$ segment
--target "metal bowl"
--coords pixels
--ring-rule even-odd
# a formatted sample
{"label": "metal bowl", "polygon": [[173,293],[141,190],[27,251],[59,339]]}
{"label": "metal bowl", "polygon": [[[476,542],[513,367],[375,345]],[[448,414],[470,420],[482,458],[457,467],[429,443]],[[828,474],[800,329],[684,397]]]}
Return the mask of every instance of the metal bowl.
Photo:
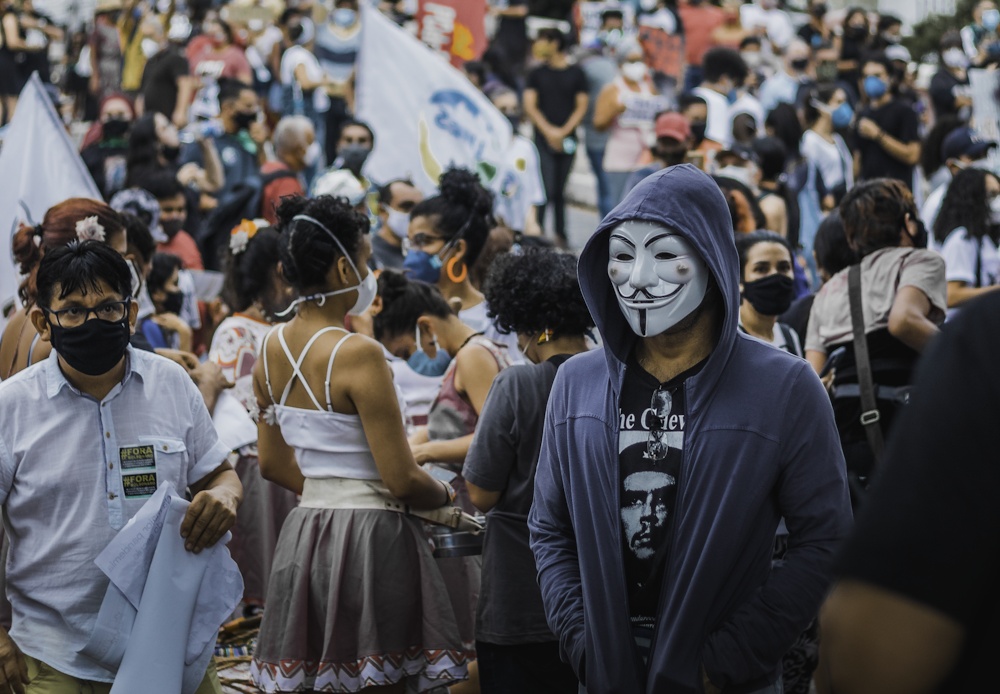
{"label": "metal bowl", "polygon": [[436,558],[449,558],[482,555],[484,532],[475,534],[465,531],[460,531],[441,525],[433,525],[432,530],[433,541],[435,549],[432,555]]}

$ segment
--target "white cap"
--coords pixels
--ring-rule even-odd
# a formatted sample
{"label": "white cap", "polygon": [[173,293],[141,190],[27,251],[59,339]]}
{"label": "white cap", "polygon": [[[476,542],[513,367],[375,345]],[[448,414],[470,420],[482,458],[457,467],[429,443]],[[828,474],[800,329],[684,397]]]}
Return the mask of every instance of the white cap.
{"label": "white cap", "polygon": [[351,171],[340,169],[325,172],[313,183],[313,196],[329,195],[333,197],[346,198],[351,206],[354,207],[363,202],[367,191],[357,179]]}
{"label": "white cap", "polygon": [[911,60],[911,55],[906,47],[898,44],[887,46],[884,53],[887,58],[894,61],[901,61],[909,63]]}

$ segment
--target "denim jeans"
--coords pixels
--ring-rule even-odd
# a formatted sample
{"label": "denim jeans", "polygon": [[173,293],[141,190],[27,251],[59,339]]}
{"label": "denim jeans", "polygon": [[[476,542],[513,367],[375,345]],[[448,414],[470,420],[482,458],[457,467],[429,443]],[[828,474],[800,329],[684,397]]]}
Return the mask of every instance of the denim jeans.
{"label": "denim jeans", "polygon": [[612,210],[613,206],[606,174],[603,169],[603,160],[605,152],[605,148],[587,148],[586,152],[597,183],[597,205],[600,218],[603,219]]}

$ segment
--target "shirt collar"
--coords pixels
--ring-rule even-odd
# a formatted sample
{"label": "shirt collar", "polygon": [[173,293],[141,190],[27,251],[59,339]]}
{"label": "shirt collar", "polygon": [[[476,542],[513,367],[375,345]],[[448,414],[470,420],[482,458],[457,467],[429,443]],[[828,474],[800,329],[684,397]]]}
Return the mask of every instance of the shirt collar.
{"label": "shirt collar", "polygon": [[[69,388],[75,393],[79,395],[79,391],[69,383],[59,365],[57,352],[54,348],[50,353],[45,365],[46,372],[47,396],[51,399],[58,395],[64,386]],[[129,345],[126,349],[126,364],[125,373],[120,385],[124,386],[129,380],[133,372],[144,381],[145,375],[145,365],[143,359],[136,359],[134,349]]]}

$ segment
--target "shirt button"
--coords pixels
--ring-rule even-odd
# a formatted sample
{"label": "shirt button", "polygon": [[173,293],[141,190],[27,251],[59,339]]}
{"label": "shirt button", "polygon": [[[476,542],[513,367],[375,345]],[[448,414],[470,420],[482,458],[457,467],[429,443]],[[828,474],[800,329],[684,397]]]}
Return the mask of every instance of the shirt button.
{"label": "shirt button", "polygon": [[165,445],[162,447],[164,451],[167,451],[168,450],[168,446]]}
{"label": "shirt button", "polygon": [[115,499],[115,495],[114,493],[110,493],[108,498],[112,500]]}
{"label": "shirt button", "polygon": [[110,438],[110,432],[106,432],[106,438]]}
{"label": "shirt button", "polygon": [[109,466],[110,469],[113,469],[114,466],[113,463],[110,463]]}

